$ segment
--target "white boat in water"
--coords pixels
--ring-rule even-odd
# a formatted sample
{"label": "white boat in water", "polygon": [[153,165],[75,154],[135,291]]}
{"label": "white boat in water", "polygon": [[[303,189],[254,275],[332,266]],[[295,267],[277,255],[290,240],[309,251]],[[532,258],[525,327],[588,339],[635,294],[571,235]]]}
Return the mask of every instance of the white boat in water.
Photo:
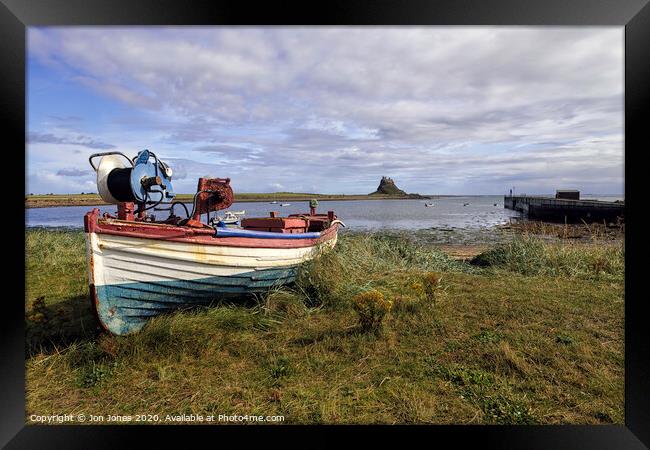
{"label": "white boat in water", "polygon": [[226,224],[234,224],[238,223],[241,219],[240,215],[241,216],[245,214],[245,211],[241,211],[237,212],[226,211],[224,217],[218,217],[216,222],[220,221]]}

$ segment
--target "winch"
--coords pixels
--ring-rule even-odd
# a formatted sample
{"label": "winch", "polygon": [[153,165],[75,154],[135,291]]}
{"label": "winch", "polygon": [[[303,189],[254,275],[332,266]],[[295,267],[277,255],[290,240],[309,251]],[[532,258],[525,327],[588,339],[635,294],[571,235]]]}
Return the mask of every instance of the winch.
{"label": "winch", "polygon": [[[172,169],[152,152],[147,149],[141,151],[132,159],[118,151],[95,153],[88,158],[97,175],[98,193],[105,202],[118,205],[118,218],[122,220],[140,220],[155,221],[155,217],[146,215],[145,210],[170,210],[170,215],[164,222],[199,227],[207,226],[200,222],[201,214],[207,214],[209,219],[209,212],[227,208],[232,204],[234,195],[230,186],[230,178],[200,178],[196,193],[193,198],[191,214],[183,203],[176,200],[171,180],[172,176]],[[174,215],[174,206],[180,203],[185,210],[187,217],[183,219]],[[160,205],[172,203],[168,208],[156,208]],[[95,166],[94,159],[100,157],[99,164]],[[137,203],[138,209],[133,208]]]}
{"label": "winch", "polygon": [[[97,185],[99,194],[104,201],[113,204],[124,202],[132,202],[140,204],[156,204],[172,202],[175,196],[171,182],[172,170],[153,153],[146,149],[139,152],[135,158],[130,159],[121,152],[111,152],[97,153],[90,156],[89,162],[97,174]],[[94,163],[93,158],[102,157],[97,168]],[[130,166],[125,165],[123,158],[127,160]]]}

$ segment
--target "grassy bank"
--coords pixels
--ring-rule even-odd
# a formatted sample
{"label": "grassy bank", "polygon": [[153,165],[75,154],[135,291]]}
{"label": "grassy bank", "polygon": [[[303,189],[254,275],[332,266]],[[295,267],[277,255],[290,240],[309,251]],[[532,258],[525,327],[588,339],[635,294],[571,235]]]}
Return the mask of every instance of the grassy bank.
{"label": "grassy bank", "polygon": [[[235,202],[299,201],[308,201],[312,199],[345,201],[354,200],[399,200],[411,198],[407,196],[379,195],[380,194],[368,195],[349,195],[279,192],[275,193],[235,193]],[[54,194],[50,195],[29,195],[25,197],[25,208],[32,208],[66,206],[87,206],[104,205],[106,204],[98,194]],[[194,194],[178,194],[176,199],[185,202],[192,202]]]}
{"label": "grassy bank", "polygon": [[[533,239],[520,239],[492,248],[468,264],[454,260],[430,247],[420,246],[398,236],[386,237],[364,234],[342,236],[336,249],[302,268],[297,284],[242,305],[220,305],[153,319],[141,333],[127,338],[96,334],[87,301],[83,235],[77,232],[27,231],[27,414],[159,414],[231,414],[284,415],[286,423],[623,423],[623,254],[620,245],[549,244]],[[367,290],[378,290],[393,306],[378,332],[362,331],[352,306],[354,295]],[[426,287],[432,273],[442,280],[433,291]]]}
{"label": "grassy bank", "polygon": [[516,233],[525,236],[533,236],[556,239],[590,241],[598,244],[608,240],[623,240],[625,232],[625,225],[622,221],[616,224],[598,223],[559,224],[533,220],[518,220],[498,227],[503,230],[511,230]]}

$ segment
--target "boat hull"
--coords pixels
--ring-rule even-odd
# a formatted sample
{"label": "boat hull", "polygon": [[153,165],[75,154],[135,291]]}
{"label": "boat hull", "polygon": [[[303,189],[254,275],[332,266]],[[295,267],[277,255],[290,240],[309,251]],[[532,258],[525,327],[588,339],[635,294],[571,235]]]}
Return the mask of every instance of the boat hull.
{"label": "boat hull", "polygon": [[218,239],[208,236],[174,238],[158,233],[143,233],[138,237],[136,227],[104,228],[94,226],[87,230],[86,234],[89,281],[93,305],[102,326],[112,334],[123,335],[139,331],[151,317],[185,307],[204,305],[266,291],[274,287],[294,281],[300,264],[312,258],[325,248],[333,247],[336,242],[336,230],[324,234],[323,238],[292,241],[265,239],[266,247],[254,246],[260,239],[235,237]]}

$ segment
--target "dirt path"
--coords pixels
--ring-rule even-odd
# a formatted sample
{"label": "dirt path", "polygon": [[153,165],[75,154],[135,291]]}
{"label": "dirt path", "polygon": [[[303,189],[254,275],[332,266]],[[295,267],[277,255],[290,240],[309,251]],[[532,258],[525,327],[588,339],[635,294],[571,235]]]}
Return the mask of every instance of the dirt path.
{"label": "dirt path", "polygon": [[478,244],[459,244],[455,245],[436,245],[435,247],[445,253],[452,258],[458,260],[469,260],[481,253],[482,253],[490,248],[490,245]]}

